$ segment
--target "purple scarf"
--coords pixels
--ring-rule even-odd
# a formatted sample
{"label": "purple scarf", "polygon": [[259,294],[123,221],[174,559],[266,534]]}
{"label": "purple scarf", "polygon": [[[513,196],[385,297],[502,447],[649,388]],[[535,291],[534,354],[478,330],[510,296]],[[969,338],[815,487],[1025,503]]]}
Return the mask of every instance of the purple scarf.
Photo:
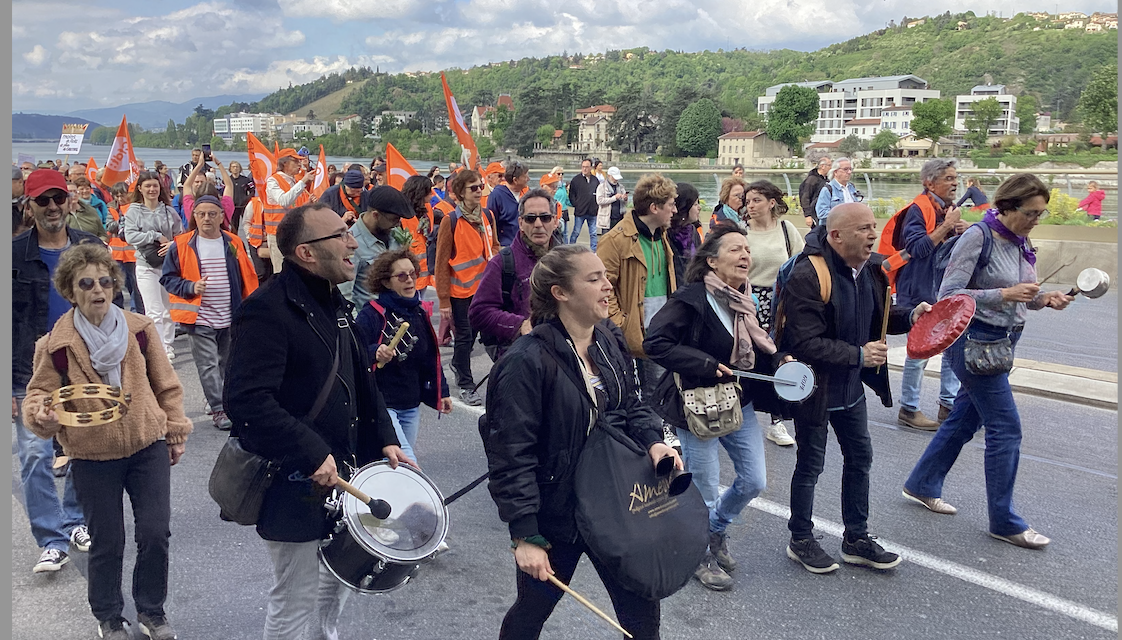
{"label": "purple scarf", "polygon": [[687,263],[696,254],[697,248],[694,242],[694,224],[688,223],[671,229],[668,234],[673,241],[675,248],[679,248],[682,252]]}
{"label": "purple scarf", "polygon": [[1027,237],[1017,235],[1011,231],[997,218],[998,210],[993,208],[987,210],[982,221],[992,230],[1004,238],[1018,245],[1020,248],[1025,259],[1030,265],[1035,266],[1037,257],[1034,251],[1028,247]]}

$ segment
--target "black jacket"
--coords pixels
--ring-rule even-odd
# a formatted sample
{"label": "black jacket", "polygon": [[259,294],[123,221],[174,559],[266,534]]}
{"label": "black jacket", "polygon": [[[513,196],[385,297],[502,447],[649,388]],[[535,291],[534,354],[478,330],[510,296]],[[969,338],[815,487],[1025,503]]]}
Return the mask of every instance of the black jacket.
{"label": "black jacket", "polygon": [[[323,538],[332,526],[322,505],[327,491],[307,480],[331,453],[342,477],[350,477],[345,464],[363,465],[382,458],[382,447],[399,443],[370,367],[371,362],[366,349],[355,340],[350,328],[341,330],[337,324],[339,316],[349,317],[350,306],[332,285],[286,260],[285,268],[245,300],[233,317],[230,352],[225,379],[224,406],[245,449],[281,463],[281,469],[265,497],[257,530],[264,539],[299,543]],[[331,369],[338,335],[343,339],[338,379],[315,423],[305,421]]]}
{"label": "black jacket", "polygon": [[[886,367],[862,368],[861,345],[880,339],[887,279],[881,267],[884,257],[874,253],[861,270],[855,283],[851,270],[825,241],[825,225],[820,225],[806,237],[807,245],[780,294],[786,320],[777,345],[781,353],[788,353],[811,366],[816,376],[817,388],[813,395],[795,409],[795,415],[813,423],[823,424],[831,404],[841,402],[846,406],[860,399],[862,383],[869,386],[880,398],[885,407],[893,406]],[[831,273],[832,292],[829,304],[822,303],[817,273],[806,255],[823,254]],[[892,334],[908,333],[912,309],[893,305],[890,312],[888,332]]]}
{"label": "black jacket", "polygon": [[[13,284],[12,298],[13,338],[13,356],[12,360],[13,388],[24,389],[31,378],[35,343],[37,339],[51,330],[48,325],[49,311],[49,291],[52,285],[48,267],[40,257],[37,227],[33,227],[13,238],[12,264]],[[76,229],[66,228],[71,245],[90,243],[105,244],[94,235]]]}
{"label": "black jacket", "polygon": [[817,217],[815,211],[816,203],[823,187],[829,183],[829,179],[818,172],[817,167],[813,167],[800,185],[799,190],[799,197],[800,205],[805,216]]}
{"label": "black jacket", "polygon": [[225,195],[231,195],[235,207],[245,207],[251,197],[255,195],[255,184],[253,178],[249,175],[243,173],[235,177],[231,176],[231,180],[233,184],[233,193]]}
{"label": "black jacket", "polygon": [[508,523],[512,539],[541,534],[551,541],[574,542],[578,536],[575,518],[574,470],[594,420],[607,420],[625,431],[646,449],[663,438],[659,419],[649,407],[640,403],[634,365],[621,331],[608,320],[596,326],[589,356],[596,365],[607,392],[599,395],[598,411],[584,384],[578,384],[583,378],[577,356],[563,325],[557,319],[536,326],[530,334],[516,341],[493,368],[491,386],[486,399],[486,427],[483,431],[490,476],[488,487],[502,520]]}
{"label": "black jacket", "polygon": [[588,217],[597,215],[599,208],[596,202],[596,191],[599,185],[599,179],[594,175],[590,174],[587,178],[582,174],[578,174],[569,183],[567,192],[570,201],[574,208],[574,216]]}

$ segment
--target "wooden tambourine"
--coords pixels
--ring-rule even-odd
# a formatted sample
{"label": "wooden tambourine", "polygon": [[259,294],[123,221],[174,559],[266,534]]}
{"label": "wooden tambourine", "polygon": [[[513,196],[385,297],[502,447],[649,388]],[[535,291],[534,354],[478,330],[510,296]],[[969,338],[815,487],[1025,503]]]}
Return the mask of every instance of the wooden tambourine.
{"label": "wooden tambourine", "polygon": [[[98,384],[83,384],[62,387],[51,394],[48,407],[57,413],[59,424],[68,427],[82,427],[99,426],[115,422],[126,415],[131,401],[131,394],[123,393],[120,387]],[[114,404],[110,408],[92,412],[75,412],[63,410],[61,406],[66,403],[83,399],[102,399]]]}

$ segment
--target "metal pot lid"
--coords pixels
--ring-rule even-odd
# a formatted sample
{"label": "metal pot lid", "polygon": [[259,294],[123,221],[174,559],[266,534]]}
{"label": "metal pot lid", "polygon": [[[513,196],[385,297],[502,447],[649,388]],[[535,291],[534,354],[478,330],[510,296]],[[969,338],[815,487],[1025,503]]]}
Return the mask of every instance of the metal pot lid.
{"label": "metal pot lid", "polygon": [[343,511],[350,532],[360,544],[370,552],[398,562],[417,562],[431,557],[447,533],[448,523],[442,495],[432,482],[420,471],[403,464],[394,470],[384,461],[369,465],[360,470],[350,482],[365,494],[387,501],[391,508],[391,514],[386,520],[380,520],[371,515],[369,507],[348,493],[343,496]]}
{"label": "metal pot lid", "polygon": [[908,334],[907,349],[908,357],[914,359],[927,359],[937,355],[952,345],[967,328],[976,311],[976,302],[973,297],[967,294],[956,294],[938,302],[917,320]]}

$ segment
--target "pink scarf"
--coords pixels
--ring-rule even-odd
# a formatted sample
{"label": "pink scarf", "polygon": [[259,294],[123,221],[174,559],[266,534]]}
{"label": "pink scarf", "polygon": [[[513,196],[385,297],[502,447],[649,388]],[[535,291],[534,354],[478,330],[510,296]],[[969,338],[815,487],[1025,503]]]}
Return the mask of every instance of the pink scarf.
{"label": "pink scarf", "polygon": [[[732,368],[749,371],[754,367],[754,353],[753,344],[767,354],[775,354],[777,349],[767,332],[759,326],[756,308],[750,293],[743,293],[729,286],[711,271],[706,274],[704,281],[707,292],[713,295],[718,301],[726,303],[733,313],[733,349],[730,360]],[[745,291],[751,292],[750,284],[746,283]]]}

